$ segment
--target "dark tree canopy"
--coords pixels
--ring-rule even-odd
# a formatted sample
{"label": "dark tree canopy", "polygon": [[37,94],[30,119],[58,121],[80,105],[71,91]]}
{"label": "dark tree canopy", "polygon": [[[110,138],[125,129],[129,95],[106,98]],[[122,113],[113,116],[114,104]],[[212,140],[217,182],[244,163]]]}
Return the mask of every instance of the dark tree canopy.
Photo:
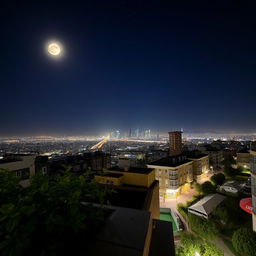
{"label": "dark tree canopy", "polygon": [[225,181],[225,175],[222,173],[216,173],[218,174],[214,174],[210,179],[215,185],[222,185]]}
{"label": "dark tree canopy", "polygon": [[252,256],[256,256],[256,233],[251,230],[247,228],[240,228],[234,232],[232,238],[232,242],[233,246],[237,252],[241,255]]}
{"label": "dark tree canopy", "polygon": [[201,184],[201,189],[202,193],[206,195],[211,194],[216,192],[216,188],[215,187],[210,181],[207,181]]}
{"label": "dark tree canopy", "polygon": [[[40,173],[34,176],[31,180],[31,185],[27,188],[21,188],[17,180],[10,171],[0,171],[1,182],[5,182],[1,188],[0,223],[0,256],[15,255],[24,255],[28,256],[37,255],[80,255],[82,246],[86,248],[86,245],[93,236],[95,231],[103,223],[108,212],[102,205],[108,192],[104,187],[100,186],[93,181],[89,181],[86,175],[77,177],[67,171],[61,176],[50,177]],[[98,206],[89,202],[98,202]],[[12,192],[15,191],[15,198]],[[3,194],[7,199],[2,198]]]}

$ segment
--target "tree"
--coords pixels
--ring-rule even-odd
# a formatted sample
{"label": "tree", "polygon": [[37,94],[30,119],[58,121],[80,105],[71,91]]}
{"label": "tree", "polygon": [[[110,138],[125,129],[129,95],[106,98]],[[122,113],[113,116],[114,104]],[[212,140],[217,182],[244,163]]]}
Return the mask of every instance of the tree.
{"label": "tree", "polygon": [[233,178],[238,175],[241,174],[241,171],[238,167],[237,169],[232,167],[233,166],[226,166],[225,165],[224,170],[225,175],[230,177]]}
{"label": "tree", "polygon": [[189,233],[182,233],[181,236],[181,243],[180,241],[181,246],[177,248],[176,253],[177,256],[195,256],[197,251],[201,256],[224,256],[223,251],[218,248],[213,244],[203,240]]}
{"label": "tree", "polygon": [[255,244],[256,238],[256,233],[251,230],[247,228],[240,228],[234,232],[232,238],[232,242],[233,246],[237,252],[241,255],[252,256],[256,256],[256,242]]}
{"label": "tree", "polygon": [[[86,242],[89,242],[91,237],[93,237],[96,231],[105,220],[109,213],[107,209],[102,206],[109,191],[104,187],[99,185],[92,181],[88,181],[87,175],[77,177],[67,170],[62,175],[51,177],[39,173],[31,179],[31,185],[25,189],[19,188],[21,193],[17,193],[15,201],[12,201],[12,188],[18,186],[9,175],[8,172],[2,173],[2,178],[13,185],[6,188],[5,193],[10,200],[1,203],[0,208],[0,256],[15,255],[24,255],[28,256],[35,255],[81,255],[80,247],[86,247]],[[96,207],[92,202],[96,202],[100,204]]]}
{"label": "tree", "polygon": [[216,192],[216,188],[215,187],[210,181],[207,181],[201,184],[201,189],[202,193],[206,195],[211,194]]}
{"label": "tree", "polygon": [[217,235],[218,234],[218,230],[215,223],[213,221],[207,220],[193,214],[189,213],[188,215],[189,225],[191,229],[201,237],[203,238],[210,239],[214,239]]}
{"label": "tree", "polygon": [[210,179],[215,185],[222,185],[225,181],[225,175],[222,173],[216,173],[218,174],[214,174]]}
{"label": "tree", "polygon": [[0,205],[11,202],[15,203],[18,199],[17,194],[18,196],[21,192],[22,187],[19,184],[19,178],[16,176],[14,172],[8,171],[9,170],[0,169]]}
{"label": "tree", "polygon": [[228,209],[224,206],[220,206],[222,205],[218,206],[213,212],[213,216],[214,214],[215,219],[223,224],[227,224],[227,223],[229,219],[229,215],[230,217]]}

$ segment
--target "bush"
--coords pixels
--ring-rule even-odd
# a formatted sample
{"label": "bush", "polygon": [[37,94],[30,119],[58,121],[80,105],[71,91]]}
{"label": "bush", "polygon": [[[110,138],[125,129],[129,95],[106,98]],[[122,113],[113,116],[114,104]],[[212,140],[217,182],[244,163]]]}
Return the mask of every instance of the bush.
{"label": "bush", "polygon": [[234,232],[232,238],[232,242],[233,246],[238,253],[242,255],[251,256],[256,256],[256,242],[255,244],[256,238],[256,233],[251,230],[247,228],[240,228]]}
{"label": "bush", "polygon": [[214,175],[209,179],[216,185],[222,185],[225,181],[225,175],[223,173],[219,173]]}
{"label": "bush", "polygon": [[185,218],[187,217],[188,209],[188,207],[181,203],[180,202],[177,206],[177,209],[181,215]]}
{"label": "bush", "polygon": [[177,248],[176,253],[177,256],[195,256],[196,251],[197,252],[202,256],[223,256],[223,254],[222,250],[218,249],[215,245],[205,241],[191,234],[187,233],[183,233],[182,235],[181,233],[181,246]]}
{"label": "bush", "polygon": [[206,195],[211,194],[216,192],[216,188],[215,187],[210,181],[207,181],[201,184],[201,189],[202,193]]}
{"label": "bush", "polygon": [[195,185],[195,189],[199,194],[202,193],[201,185],[199,183],[195,183],[194,187]]}
{"label": "bush", "polygon": [[213,221],[207,220],[193,214],[189,213],[188,214],[189,225],[191,229],[191,230],[198,234],[200,237],[208,239],[213,239],[217,236],[218,232],[218,230],[215,223]]}
{"label": "bush", "polygon": [[240,170],[232,167],[224,167],[224,171],[225,175],[230,177],[233,178],[241,173]]}

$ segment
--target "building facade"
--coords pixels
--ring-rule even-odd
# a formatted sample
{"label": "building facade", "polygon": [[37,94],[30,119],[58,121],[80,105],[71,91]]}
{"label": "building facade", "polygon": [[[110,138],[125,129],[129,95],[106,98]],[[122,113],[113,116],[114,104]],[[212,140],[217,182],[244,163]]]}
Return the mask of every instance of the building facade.
{"label": "building facade", "polygon": [[181,192],[185,192],[190,186],[190,184],[193,180],[193,162],[189,160],[184,156],[180,155],[181,156],[176,156],[164,158],[151,163],[146,166],[149,168],[154,168],[156,174],[156,178],[159,182],[159,194],[161,199],[169,199],[176,198]]}
{"label": "building facade", "polygon": [[251,156],[249,151],[245,150],[239,150],[241,151],[237,152],[237,160],[236,158],[237,163],[237,167],[246,168],[246,169],[250,169],[251,161]]}
{"label": "building facade", "polygon": [[192,161],[193,163],[193,180],[200,182],[201,179],[205,178],[207,174],[209,171],[209,156],[206,154],[204,154],[197,150],[193,150],[195,151],[187,151],[183,153],[187,158],[187,159]]}
{"label": "building facade", "polygon": [[20,177],[22,186],[27,186],[29,183],[29,178],[33,175],[35,174],[35,160],[36,156],[35,155],[27,154],[9,154],[4,156],[4,158],[0,160],[0,169],[5,169],[15,173],[16,176]]}
{"label": "building facade", "polygon": [[253,213],[252,211],[253,227],[253,231],[255,231],[256,233],[256,150],[254,151],[250,151],[251,160],[250,164],[251,166],[251,185],[252,199]]}
{"label": "building facade", "polygon": [[180,131],[171,131],[173,132],[169,132],[169,156],[173,156],[180,155],[182,152],[182,132]]}

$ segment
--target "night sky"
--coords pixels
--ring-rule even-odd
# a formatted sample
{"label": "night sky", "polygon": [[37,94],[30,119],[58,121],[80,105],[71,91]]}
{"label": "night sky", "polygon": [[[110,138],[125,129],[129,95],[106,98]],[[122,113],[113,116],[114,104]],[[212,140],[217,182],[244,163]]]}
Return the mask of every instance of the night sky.
{"label": "night sky", "polygon": [[[182,1],[183,5],[162,4],[158,1],[108,1],[68,1],[54,1],[44,2],[9,1],[1,6],[1,60],[0,85],[1,105],[0,136],[11,135],[29,135],[52,134],[83,135],[118,129],[122,131],[139,128],[149,128],[154,131],[166,131],[182,127],[189,132],[218,131],[256,132],[256,8],[246,1],[203,1],[212,3],[197,5],[191,0],[189,5]],[[65,55],[58,59],[51,58],[46,54],[45,45],[51,39],[59,40],[65,48]]]}

